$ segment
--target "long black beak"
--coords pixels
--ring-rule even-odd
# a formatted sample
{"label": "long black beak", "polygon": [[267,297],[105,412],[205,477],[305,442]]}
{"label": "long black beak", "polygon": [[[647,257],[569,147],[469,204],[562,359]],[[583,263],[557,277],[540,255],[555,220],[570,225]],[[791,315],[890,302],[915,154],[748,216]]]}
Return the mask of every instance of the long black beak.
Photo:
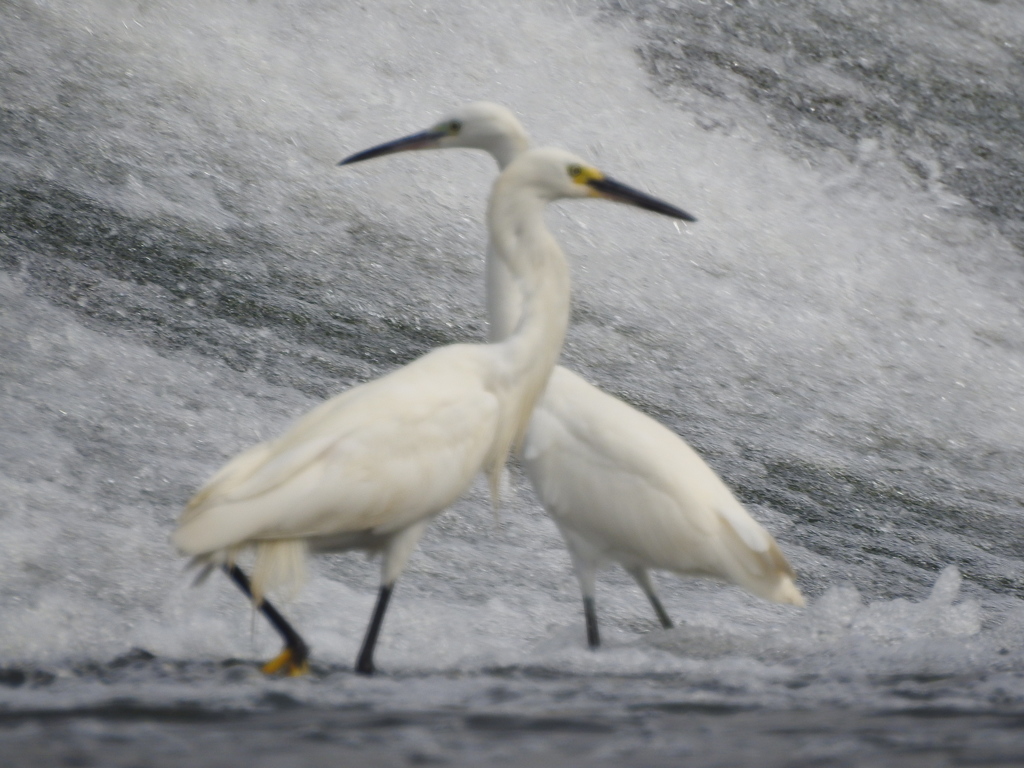
{"label": "long black beak", "polygon": [[686,221],[695,222],[696,218],[690,214],[678,208],[647,194],[607,177],[591,180],[585,183],[606,198]]}
{"label": "long black beak", "polygon": [[337,165],[345,165],[404,151],[430,148],[447,135],[444,131],[427,130],[379,145],[352,155],[340,161]]}

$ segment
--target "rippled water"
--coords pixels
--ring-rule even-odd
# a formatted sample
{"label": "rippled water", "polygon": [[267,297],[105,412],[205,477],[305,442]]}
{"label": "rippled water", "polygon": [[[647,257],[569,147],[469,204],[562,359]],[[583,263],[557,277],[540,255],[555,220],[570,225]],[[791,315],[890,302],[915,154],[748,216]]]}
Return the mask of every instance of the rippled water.
{"label": "rippled water", "polygon": [[[538,763],[668,765],[1007,765],[1019,763],[1024,664],[1024,562],[1020,554],[1023,365],[1020,118],[1024,19],[1010,2],[784,2],[448,3],[154,3],[23,1],[0,4],[0,740],[15,765],[314,764]],[[574,309],[564,362],[669,425],[697,447],[781,542],[811,603],[803,610],[765,604],[733,588],[661,576],[658,587],[679,627],[662,631],[626,575],[603,573],[598,594],[606,647],[586,651],[577,587],[557,533],[514,471],[515,494],[495,523],[481,487],[434,523],[398,586],[378,652],[379,678],[361,680],[349,672],[374,597],[377,565],[352,556],[317,559],[308,588],[285,608],[315,649],[308,680],[265,680],[256,670],[277,643],[223,578],[194,590],[167,538],[182,504],[216,466],[330,395],[443,343],[483,338],[481,217],[492,161],[472,153],[423,153],[339,170],[340,156],[427,125],[451,106],[482,97],[510,105],[539,143],[561,145],[697,214],[699,223],[685,229],[630,209],[565,202],[548,217],[573,261]]]}

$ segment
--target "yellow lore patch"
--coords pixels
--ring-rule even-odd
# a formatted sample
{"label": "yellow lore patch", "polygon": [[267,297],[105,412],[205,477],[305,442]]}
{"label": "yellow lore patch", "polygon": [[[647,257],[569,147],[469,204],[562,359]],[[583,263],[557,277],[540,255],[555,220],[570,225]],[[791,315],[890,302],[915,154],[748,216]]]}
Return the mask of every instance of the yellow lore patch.
{"label": "yellow lore patch", "polygon": [[583,185],[587,184],[593,181],[598,181],[604,179],[604,174],[597,169],[590,166],[575,164],[567,166],[567,172],[575,183]]}

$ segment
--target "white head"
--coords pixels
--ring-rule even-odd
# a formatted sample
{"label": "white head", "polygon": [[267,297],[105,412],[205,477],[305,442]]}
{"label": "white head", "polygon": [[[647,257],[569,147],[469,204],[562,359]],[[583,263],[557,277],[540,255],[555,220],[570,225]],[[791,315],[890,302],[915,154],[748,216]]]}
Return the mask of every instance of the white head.
{"label": "white head", "polygon": [[364,150],[341,161],[339,166],[399,152],[420,149],[466,148],[483,150],[492,155],[500,167],[504,168],[519,154],[529,147],[529,138],[525,130],[511,111],[500,105],[489,102],[473,102],[459,108],[426,130]]}
{"label": "white head", "polygon": [[608,177],[602,172],[572,153],[556,148],[540,148],[526,151],[519,155],[500,176],[496,186],[513,184],[522,189],[527,189],[540,200],[547,202],[564,198],[581,198],[592,197],[603,198],[639,207],[668,216],[688,221],[695,221],[694,217],[678,208]]}

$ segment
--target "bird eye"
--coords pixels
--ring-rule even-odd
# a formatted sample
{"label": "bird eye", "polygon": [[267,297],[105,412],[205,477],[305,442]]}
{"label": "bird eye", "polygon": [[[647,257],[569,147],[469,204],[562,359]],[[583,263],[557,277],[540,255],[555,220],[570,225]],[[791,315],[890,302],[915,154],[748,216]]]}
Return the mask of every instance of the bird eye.
{"label": "bird eye", "polygon": [[568,174],[574,179],[578,179],[583,173],[583,167],[577,164],[572,164],[567,167]]}
{"label": "bird eye", "polygon": [[462,122],[458,120],[452,120],[448,126],[448,132],[452,135],[458,135],[462,128]]}

